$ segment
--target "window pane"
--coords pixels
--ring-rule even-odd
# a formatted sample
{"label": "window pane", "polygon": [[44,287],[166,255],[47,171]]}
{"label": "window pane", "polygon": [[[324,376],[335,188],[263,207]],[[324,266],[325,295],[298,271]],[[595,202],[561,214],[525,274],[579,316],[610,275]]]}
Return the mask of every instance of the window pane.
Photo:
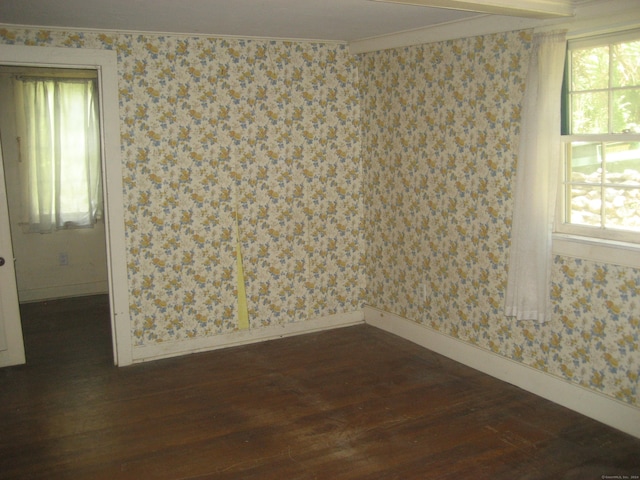
{"label": "window pane", "polygon": [[601,226],[601,201],[598,188],[591,188],[580,186],[573,186],[571,190],[570,213],[570,223],[581,225],[594,226]]}
{"label": "window pane", "polygon": [[571,62],[572,78],[571,89],[575,91],[601,89],[606,89],[609,85],[609,46],[600,46],[598,47],[576,50],[571,51]]}
{"label": "window pane", "polygon": [[592,143],[580,142],[573,142],[571,146],[570,166],[569,169],[571,173],[571,182],[592,183],[599,185],[601,183],[602,169],[602,144],[599,142]]}
{"label": "window pane", "polygon": [[606,227],[611,228],[630,230],[640,230],[640,189],[635,189],[607,188],[605,191],[605,209]]}
{"label": "window pane", "polygon": [[640,86],[640,62],[637,61],[640,56],[640,41],[634,41],[613,46],[612,55],[613,68],[612,75],[612,86],[617,87]]}
{"label": "window pane", "polygon": [[636,133],[640,133],[640,88],[629,89],[613,91],[613,133],[621,133],[625,132]]}
{"label": "window pane", "polygon": [[572,112],[571,119],[571,132],[574,134],[599,134],[608,133],[608,92],[590,92],[588,93],[573,94],[571,97],[571,108]]}
{"label": "window pane", "polygon": [[640,186],[640,142],[609,142],[604,145],[606,157],[606,173],[605,182],[631,186]]}

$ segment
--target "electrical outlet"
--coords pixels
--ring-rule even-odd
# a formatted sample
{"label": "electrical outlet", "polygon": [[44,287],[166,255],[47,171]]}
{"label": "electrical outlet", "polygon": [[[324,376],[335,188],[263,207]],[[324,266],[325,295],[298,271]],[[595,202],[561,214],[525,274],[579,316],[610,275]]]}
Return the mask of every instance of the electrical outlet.
{"label": "electrical outlet", "polygon": [[422,301],[424,304],[427,300],[427,285],[426,283],[422,283],[420,286],[421,288]]}
{"label": "electrical outlet", "polygon": [[59,253],[59,265],[62,266],[67,266],[69,263],[68,253],[64,252],[60,252],[62,253]]}

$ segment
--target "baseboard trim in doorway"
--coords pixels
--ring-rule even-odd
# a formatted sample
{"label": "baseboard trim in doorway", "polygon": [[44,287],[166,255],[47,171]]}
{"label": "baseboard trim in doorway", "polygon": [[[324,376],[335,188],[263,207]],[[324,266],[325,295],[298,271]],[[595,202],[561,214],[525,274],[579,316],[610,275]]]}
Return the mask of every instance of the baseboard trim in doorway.
{"label": "baseboard trim in doorway", "polygon": [[417,344],[432,351],[518,387],[631,435],[640,438],[640,409],[558,377],[517,362],[449,336],[395,314],[367,306],[364,309],[364,322]]}
{"label": "baseboard trim in doorway", "polygon": [[133,346],[133,362],[137,363],[182,355],[202,352],[260,342],[291,336],[338,328],[356,325],[364,322],[362,309],[354,312],[326,316],[302,322],[289,323],[282,325],[273,325],[242,331],[237,331],[221,335],[169,342],[148,346]]}
{"label": "baseboard trim in doorway", "polygon": [[20,303],[30,303],[55,299],[104,294],[108,294],[109,290],[107,281],[101,281],[97,282],[92,282],[77,284],[47,287],[25,290],[20,290],[18,293]]}

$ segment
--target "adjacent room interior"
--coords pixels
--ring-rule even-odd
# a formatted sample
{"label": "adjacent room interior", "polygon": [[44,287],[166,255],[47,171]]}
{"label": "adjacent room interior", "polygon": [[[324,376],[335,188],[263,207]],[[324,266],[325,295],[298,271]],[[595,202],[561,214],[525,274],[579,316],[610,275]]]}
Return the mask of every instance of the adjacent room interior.
{"label": "adjacent room interior", "polygon": [[[0,4],[0,91],[2,95],[2,206],[0,328],[0,418],[11,434],[0,446],[0,468],[13,478],[139,478],[421,478],[459,476],[476,468],[481,478],[577,478],[640,474],[640,380],[639,109],[633,100],[640,90],[637,68],[620,66],[640,40],[640,10],[635,1],[412,1],[396,3],[367,0],[296,2],[211,1],[185,5],[168,2],[69,2],[67,13],[32,0]],[[101,203],[87,224],[64,216],[45,233],[24,218],[26,156],[12,111],[16,79],[33,76],[36,69],[41,77],[95,77]],[[559,81],[552,135],[533,136],[543,158],[549,136],[568,148],[551,148],[558,184],[544,201],[545,217],[521,212],[523,147],[535,130],[526,114],[539,37],[561,35],[570,66],[570,88]],[[509,306],[512,291],[535,288],[533,272],[542,264],[545,307],[534,319]],[[522,253],[521,280],[512,280],[514,251],[527,251],[515,234],[540,222],[549,248],[538,257]],[[607,51],[596,60],[613,66],[604,86],[575,87],[592,67],[579,53]],[[584,118],[600,94],[613,99],[604,133]]]}

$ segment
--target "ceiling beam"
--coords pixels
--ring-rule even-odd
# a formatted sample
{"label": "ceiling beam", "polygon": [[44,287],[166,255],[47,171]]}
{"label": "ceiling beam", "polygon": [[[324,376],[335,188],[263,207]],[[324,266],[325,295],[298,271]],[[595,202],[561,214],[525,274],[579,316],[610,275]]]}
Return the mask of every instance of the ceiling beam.
{"label": "ceiling beam", "polygon": [[374,1],[431,7],[459,10],[483,13],[541,19],[546,19],[572,16],[574,12],[571,4],[571,0],[372,0]]}

